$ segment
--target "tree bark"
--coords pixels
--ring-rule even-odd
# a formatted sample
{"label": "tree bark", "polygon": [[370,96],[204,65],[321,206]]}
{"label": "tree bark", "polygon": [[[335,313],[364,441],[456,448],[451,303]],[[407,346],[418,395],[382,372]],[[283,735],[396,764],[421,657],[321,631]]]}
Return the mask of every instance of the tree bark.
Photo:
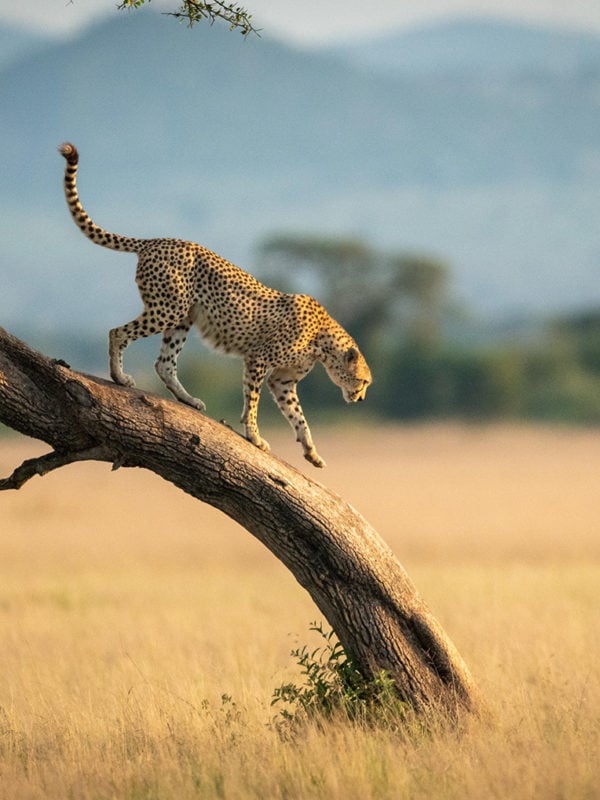
{"label": "tree bark", "polygon": [[193,496],[223,511],[255,536],[288,567],[328,620],[346,651],[367,679],[385,669],[394,680],[398,695],[420,714],[438,709],[453,719],[464,711],[478,713],[483,706],[463,660],[424,603],[399,562],[368,522],[340,497],[271,455],[260,451],[236,433],[191,408],[144,391],[124,387],[73,371],[62,362],[46,358],[0,328],[0,421],[29,436],[43,440],[53,448],[47,455],[26,461],[0,483],[0,489],[19,489],[28,479],[75,461],[91,459],[109,462],[114,466],[148,468]]}

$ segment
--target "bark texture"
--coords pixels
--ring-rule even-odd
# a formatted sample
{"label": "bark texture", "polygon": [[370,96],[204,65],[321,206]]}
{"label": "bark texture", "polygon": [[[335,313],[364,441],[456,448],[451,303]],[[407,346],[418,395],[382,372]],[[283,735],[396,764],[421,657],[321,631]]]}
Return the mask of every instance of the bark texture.
{"label": "bark texture", "polygon": [[74,461],[91,459],[109,462],[114,466],[148,468],[193,496],[216,507],[241,524],[290,569],[330,623],[344,647],[367,678],[385,669],[394,679],[399,695],[421,714],[437,708],[453,718],[463,711],[478,713],[482,707],[475,686],[462,659],[424,603],[400,563],[367,521],[340,497],[273,456],[259,450],[231,430],[190,408],[141,390],[121,387],[103,380],[75,372],[61,362],[43,356],[0,328],[0,421],[24,434],[48,442],[53,452],[25,462],[0,483],[0,489],[17,489],[34,475],[40,475]]}

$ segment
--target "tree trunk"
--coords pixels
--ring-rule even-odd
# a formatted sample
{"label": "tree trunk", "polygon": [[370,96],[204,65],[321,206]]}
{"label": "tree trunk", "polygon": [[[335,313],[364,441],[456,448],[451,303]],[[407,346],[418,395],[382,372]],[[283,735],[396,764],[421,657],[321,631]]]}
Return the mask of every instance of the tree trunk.
{"label": "tree trunk", "polygon": [[29,436],[46,441],[54,449],[46,455],[25,462],[0,483],[2,489],[18,488],[30,478],[75,461],[91,459],[110,462],[114,467],[141,467],[149,469],[197,498],[218,508],[245,527],[288,567],[330,623],[346,651],[367,679],[385,669],[394,680],[399,696],[419,713],[440,709],[451,718],[464,711],[477,713],[481,707],[476,689],[461,657],[430,613],[399,562],[370,525],[340,497],[274,457],[259,450],[225,426],[188,407],[144,391],[121,387],[104,380],[74,372],[63,363],[41,355],[0,328],[0,421]]}

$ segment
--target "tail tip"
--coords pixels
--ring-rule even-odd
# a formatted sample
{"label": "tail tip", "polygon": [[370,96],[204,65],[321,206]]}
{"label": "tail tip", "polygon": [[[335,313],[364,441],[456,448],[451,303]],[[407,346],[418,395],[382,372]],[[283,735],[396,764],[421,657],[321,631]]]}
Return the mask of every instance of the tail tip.
{"label": "tail tip", "polygon": [[59,145],[58,149],[59,153],[63,156],[70,165],[77,165],[79,158],[78,152],[73,144],[67,142]]}

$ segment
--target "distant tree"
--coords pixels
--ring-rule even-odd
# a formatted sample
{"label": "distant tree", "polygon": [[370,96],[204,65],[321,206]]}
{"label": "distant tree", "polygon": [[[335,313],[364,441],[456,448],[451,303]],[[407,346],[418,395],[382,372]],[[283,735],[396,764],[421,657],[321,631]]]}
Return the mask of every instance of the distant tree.
{"label": "distant tree", "polygon": [[403,310],[409,343],[423,350],[430,350],[439,344],[441,337],[441,329],[442,315],[446,299],[449,280],[449,271],[446,265],[438,259],[426,256],[408,254],[399,256],[392,260],[391,266],[396,288],[404,300]]}
{"label": "distant tree", "polygon": [[[259,33],[252,23],[252,15],[244,8],[234,3],[220,2],[220,0],[211,0],[211,2],[205,2],[201,0],[178,0],[181,4],[178,10],[165,13],[176,18],[186,20],[191,28],[197,22],[206,21],[211,24],[220,19],[228,24],[230,30],[238,30],[245,36],[251,33]],[[119,9],[135,9],[152,0],[122,0],[118,6]]]}
{"label": "distant tree", "polygon": [[258,246],[262,277],[269,282],[277,282],[283,290],[311,293],[362,343],[367,351],[383,345],[397,347],[399,338],[409,339],[412,345],[425,348],[431,347],[440,335],[441,321],[447,291],[449,270],[441,261],[427,256],[384,253],[358,239],[284,234],[270,237]]}
{"label": "distant tree", "polygon": [[379,277],[377,269],[378,254],[362,241],[350,238],[335,238],[284,234],[274,236],[264,241],[259,247],[260,268],[267,282],[280,284],[284,290],[312,294],[327,307],[340,322],[351,329],[354,335],[358,336],[380,317],[383,288],[375,285]]}
{"label": "distant tree", "polygon": [[600,309],[597,308],[567,315],[555,320],[550,329],[551,335],[563,345],[569,348],[571,357],[577,361],[583,369],[593,374],[600,375]]}

